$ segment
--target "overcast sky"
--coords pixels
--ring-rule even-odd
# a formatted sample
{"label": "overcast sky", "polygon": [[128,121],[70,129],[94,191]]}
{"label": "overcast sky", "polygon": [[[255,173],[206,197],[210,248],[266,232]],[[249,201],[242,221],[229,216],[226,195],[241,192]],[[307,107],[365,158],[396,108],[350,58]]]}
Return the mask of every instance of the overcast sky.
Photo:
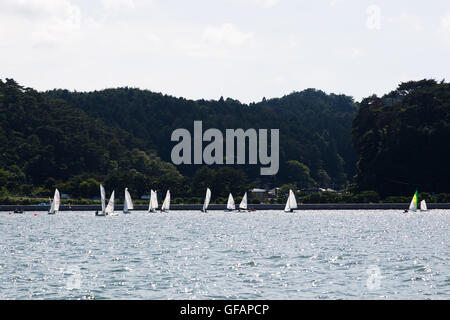
{"label": "overcast sky", "polygon": [[42,90],[57,88],[86,91],[122,86],[130,86],[193,99],[217,99],[221,96],[234,98],[244,102],[260,101],[263,97],[272,98],[313,87],[328,92],[352,95],[357,100],[375,93],[381,95],[394,89],[402,81],[429,78],[450,80],[450,0],[413,1],[409,0],[381,1],[350,0],[108,0],[0,0],[0,79],[13,78],[23,85]]}

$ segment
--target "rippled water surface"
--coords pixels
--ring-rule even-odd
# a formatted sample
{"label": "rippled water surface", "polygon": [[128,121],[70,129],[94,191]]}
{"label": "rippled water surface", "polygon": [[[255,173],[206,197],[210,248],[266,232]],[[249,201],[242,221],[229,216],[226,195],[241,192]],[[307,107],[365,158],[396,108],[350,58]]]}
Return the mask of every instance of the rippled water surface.
{"label": "rippled water surface", "polygon": [[206,213],[181,211],[165,214],[140,212],[114,217],[95,217],[92,212],[63,212],[51,217],[44,212],[27,212],[23,216],[0,212],[0,298],[5,299],[450,299],[450,261],[449,232],[450,212],[443,210],[432,210],[426,213],[403,213],[399,211],[301,211],[290,214],[274,211],[232,214],[216,211]]}

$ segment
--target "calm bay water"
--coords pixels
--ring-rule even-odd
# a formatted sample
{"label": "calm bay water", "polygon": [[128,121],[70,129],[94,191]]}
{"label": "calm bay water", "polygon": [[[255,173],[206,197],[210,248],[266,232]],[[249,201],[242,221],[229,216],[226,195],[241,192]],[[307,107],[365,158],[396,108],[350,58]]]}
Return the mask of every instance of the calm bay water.
{"label": "calm bay water", "polygon": [[403,213],[399,211],[375,211],[301,211],[291,214],[274,211],[232,214],[216,211],[205,214],[185,211],[151,214],[140,212],[114,217],[95,217],[93,212],[63,212],[51,217],[44,212],[28,212],[23,215],[0,213],[0,299],[450,299],[450,212],[443,210],[432,210],[426,213]]}

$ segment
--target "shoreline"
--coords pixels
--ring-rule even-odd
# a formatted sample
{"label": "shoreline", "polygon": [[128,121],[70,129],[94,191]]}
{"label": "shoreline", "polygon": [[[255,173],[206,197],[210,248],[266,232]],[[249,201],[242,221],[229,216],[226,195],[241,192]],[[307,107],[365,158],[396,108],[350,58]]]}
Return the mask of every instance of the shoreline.
{"label": "shoreline", "polygon": [[[403,210],[408,208],[410,204],[402,203],[352,203],[350,204],[299,204],[296,210],[300,211],[305,210]],[[49,211],[49,206],[39,205],[0,205],[0,212],[9,212],[19,208],[23,209],[25,212],[30,211]],[[101,210],[101,205],[74,205],[70,206],[66,205],[61,205],[59,211],[92,211]],[[174,204],[170,206],[170,210],[177,211],[201,211],[203,204]],[[248,208],[258,211],[267,210],[284,210],[285,206],[284,204],[249,204]],[[450,209],[450,203],[427,203],[428,209]],[[225,204],[211,204],[208,208],[209,211],[223,211],[227,208]],[[131,211],[147,211],[149,205],[134,205],[135,209]],[[123,205],[115,205],[115,211],[122,211]]]}

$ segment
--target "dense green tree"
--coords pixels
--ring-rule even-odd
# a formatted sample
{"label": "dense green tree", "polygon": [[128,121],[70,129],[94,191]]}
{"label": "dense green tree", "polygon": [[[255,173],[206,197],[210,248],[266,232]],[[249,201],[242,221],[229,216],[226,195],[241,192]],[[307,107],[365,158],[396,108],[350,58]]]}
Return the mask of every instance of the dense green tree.
{"label": "dense green tree", "polygon": [[450,192],[449,178],[450,174],[450,151],[447,147],[450,136],[450,84],[444,82],[438,83],[434,79],[403,83],[394,91],[380,98],[374,96],[364,99],[353,122],[353,139],[355,148],[360,156],[358,167],[357,183],[360,190],[375,190],[382,196],[393,195],[412,195],[416,189],[433,193]]}
{"label": "dense green tree", "polygon": [[316,183],[310,176],[310,169],[304,164],[295,160],[291,160],[286,162],[285,169],[287,177],[287,181],[295,183],[298,188],[306,188],[314,186]]}
{"label": "dense green tree", "polygon": [[[0,189],[2,194],[17,195],[51,195],[55,187],[75,198],[98,196],[98,184],[103,182],[109,193],[114,189],[119,199],[123,197],[123,189],[127,186],[135,199],[149,193],[150,189],[158,190],[158,195],[163,195],[169,188],[174,196],[186,197],[192,195],[203,198],[207,185],[213,190],[213,197],[227,197],[229,192],[241,195],[253,186],[271,187],[294,182],[300,186],[313,184],[320,179],[335,187],[345,187],[355,172],[356,153],[351,148],[350,125],[357,108],[352,98],[342,95],[328,95],[321,91],[310,89],[275,99],[264,99],[258,103],[244,104],[229,98],[212,101],[200,100],[194,101],[131,88],[120,88],[84,93],[56,90],[43,93],[21,86],[10,78],[0,81]],[[170,153],[173,146],[170,137],[174,129],[181,128],[192,130],[194,120],[202,120],[204,129],[217,128],[224,132],[228,128],[280,129],[280,170],[278,176],[260,176],[260,165],[209,166],[207,171],[200,166],[188,165],[174,166],[171,162]],[[287,166],[288,161],[296,161]]]}
{"label": "dense green tree", "polygon": [[74,197],[90,197],[99,195],[98,182],[107,182],[110,190],[117,189],[118,195],[122,196],[121,190],[128,186],[138,197],[149,192],[150,188],[172,188],[181,193],[184,178],[173,165],[163,161],[139,139],[118,127],[105,124],[102,120],[94,119],[79,108],[71,106],[61,99],[48,98],[32,89],[22,87],[13,80],[7,79],[0,82],[0,185],[2,194],[21,194],[48,195],[56,187]]}
{"label": "dense green tree", "polygon": [[79,188],[79,193],[81,194],[85,197],[91,197],[98,196],[99,194],[99,182],[92,178],[90,178],[80,183]]}
{"label": "dense green tree", "polygon": [[[291,182],[283,172],[283,165],[290,160],[297,160],[310,168],[312,179],[317,180],[320,170],[326,170],[331,180],[331,184],[337,188],[345,186],[352,178],[356,172],[355,165],[357,158],[351,144],[351,121],[356,112],[356,106],[351,97],[340,95],[328,95],[321,91],[310,89],[300,92],[295,92],[278,99],[264,99],[258,103],[244,104],[229,98],[216,101],[192,100],[172,97],[148,91],[125,87],[85,93],[55,90],[44,93],[46,97],[60,99],[111,126],[119,127],[143,143],[147,149],[155,150],[162,160],[167,162],[171,162],[171,151],[175,143],[171,143],[171,134],[175,129],[185,128],[193,132],[193,120],[202,120],[204,129],[217,128],[224,132],[228,128],[280,129],[280,174],[275,177],[267,176],[260,176],[259,165],[247,165],[241,166],[249,181],[258,181],[258,184],[275,186]],[[199,166],[181,165],[176,168],[191,181]],[[115,143],[112,149],[108,147],[110,157],[116,153],[121,144]]]}

